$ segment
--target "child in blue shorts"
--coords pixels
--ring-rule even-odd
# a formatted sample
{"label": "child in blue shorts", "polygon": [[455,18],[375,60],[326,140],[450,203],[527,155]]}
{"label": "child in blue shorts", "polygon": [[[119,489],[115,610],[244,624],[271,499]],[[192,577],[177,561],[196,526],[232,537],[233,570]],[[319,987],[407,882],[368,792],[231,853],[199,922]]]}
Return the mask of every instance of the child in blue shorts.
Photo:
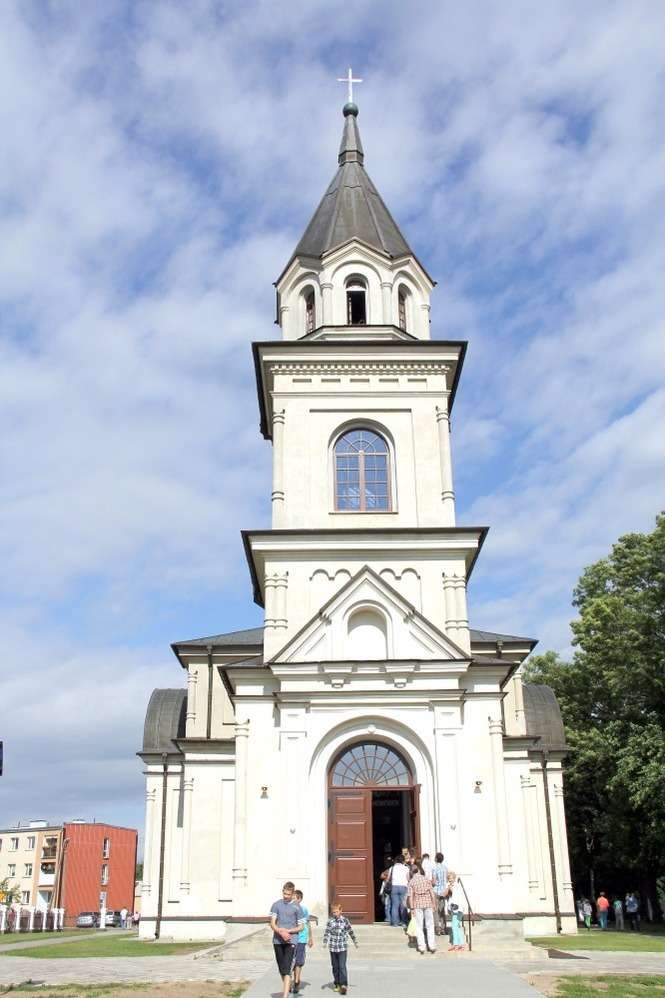
{"label": "child in blue shorts", "polygon": [[315,919],[315,916],[311,916],[308,909],[303,903],[303,892],[297,889],[294,894],[295,903],[299,906],[302,913],[304,923],[303,928],[297,937],[295,945],[295,954],[292,992],[297,993],[300,989],[302,969],[305,963],[306,957],[306,949],[314,945],[311,921]]}

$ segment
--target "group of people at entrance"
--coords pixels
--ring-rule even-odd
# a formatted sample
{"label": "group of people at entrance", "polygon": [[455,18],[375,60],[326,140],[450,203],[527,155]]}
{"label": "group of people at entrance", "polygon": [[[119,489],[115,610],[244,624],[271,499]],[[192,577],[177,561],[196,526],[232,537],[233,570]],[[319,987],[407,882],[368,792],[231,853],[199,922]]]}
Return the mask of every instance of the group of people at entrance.
{"label": "group of people at entrance", "polygon": [[450,950],[460,950],[465,949],[465,941],[463,921],[466,908],[464,891],[456,873],[448,869],[442,853],[437,853],[433,864],[427,852],[421,857],[415,856],[412,849],[405,847],[393,860],[387,855],[381,878],[380,894],[384,902],[385,920],[395,927],[405,927],[408,937],[415,938],[419,954],[437,952],[436,935],[448,935],[447,923],[450,922]]}
{"label": "group of people at entrance", "polygon": [[[273,943],[277,965],[282,980],[283,998],[288,998],[290,992],[299,993],[302,969],[305,964],[307,949],[314,945],[312,923],[319,921],[303,903],[303,894],[290,880],[283,885],[282,898],[273,904],[270,911],[270,925],[273,932]],[[328,920],[323,937],[323,945],[329,947],[334,991],[347,994],[348,983],[347,962],[348,940],[351,939],[357,948],[357,941],[351,924],[343,913],[341,904],[336,903],[331,906],[331,916]]]}
{"label": "group of people at entrance", "polygon": [[[605,892],[601,891],[595,903],[597,923],[601,930],[607,930],[610,911],[613,915],[616,930],[623,931],[625,927],[624,913],[628,920],[631,931],[640,931],[640,904],[638,896],[633,892],[626,893],[624,900],[617,895],[611,903]],[[582,897],[578,900],[577,907],[578,921],[590,930],[593,918],[593,904],[588,898]]]}

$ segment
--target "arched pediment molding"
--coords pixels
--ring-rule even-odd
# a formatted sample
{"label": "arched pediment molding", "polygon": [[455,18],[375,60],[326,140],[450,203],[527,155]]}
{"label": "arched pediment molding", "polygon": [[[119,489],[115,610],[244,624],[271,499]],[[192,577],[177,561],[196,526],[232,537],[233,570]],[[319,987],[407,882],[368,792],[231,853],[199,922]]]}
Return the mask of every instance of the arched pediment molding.
{"label": "arched pediment molding", "polygon": [[430,750],[420,736],[408,726],[386,716],[370,713],[348,718],[333,727],[322,736],[312,751],[309,767],[310,777],[326,779],[329,768],[346,746],[365,740],[373,740],[382,741],[396,749],[408,765],[416,783],[423,785],[431,785],[433,770],[433,762]]}

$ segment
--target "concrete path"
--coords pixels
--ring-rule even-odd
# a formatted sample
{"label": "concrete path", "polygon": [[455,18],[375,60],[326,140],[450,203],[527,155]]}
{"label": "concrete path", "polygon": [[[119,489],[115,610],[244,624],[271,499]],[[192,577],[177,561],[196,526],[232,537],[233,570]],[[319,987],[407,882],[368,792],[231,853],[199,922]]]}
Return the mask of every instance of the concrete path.
{"label": "concrete path", "polygon": [[651,974],[665,976],[665,953],[629,952],[569,951],[560,957],[548,958],[545,951],[541,950],[542,956],[536,955],[532,958],[513,961],[508,954],[505,958],[497,956],[495,962],[506,969],[535,981],[537,975],[557,976],[582,975],[595,976],[601,974]]}
{"label": "concrete path", "polygon": [[41,984],[146,982],[193,981],[254,981],[267,971],[266,961],[227,961],[194,959],[192,954],[184,956],[165,956],[125,958],[72,958],[38,959],[26,957],[0,957],[0,986],[30,981]]}
{"label": "concrete path", "polygon": [[[531,998],[542,993],[507,970],[488,961],[462,955],[444,963],[424,957],[417,962],[392,960],[389,965],[379,965],[375,962],[364,961],[351,952],[349,956],[349,995],[361,998],[405,998],[408,994],[421,998],[439,998],[443,992],[462,998]],[[305,966],[300,994],[306,998],[333,998],[332,981],[329,962],[316,960]],[[281,998],[280,981],[274,963],[247,991],[244,998]]]}

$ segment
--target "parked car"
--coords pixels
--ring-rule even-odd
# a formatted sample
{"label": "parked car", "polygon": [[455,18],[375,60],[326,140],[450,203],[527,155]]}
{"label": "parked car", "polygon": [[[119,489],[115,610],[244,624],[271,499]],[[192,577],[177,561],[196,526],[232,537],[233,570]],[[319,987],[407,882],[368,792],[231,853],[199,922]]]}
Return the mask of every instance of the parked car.
{"label": "parked car", "polygon": [[87,911],[79,914],[76,920],[76,926],[82,928],[93,928],[98,926],[99,916],[97,912]]}
{"label": "parked car", "polygon": [[121,923],[121,915],[120,910],[115,910],[107,909],[105,916],[105,927],[119,927]]}

